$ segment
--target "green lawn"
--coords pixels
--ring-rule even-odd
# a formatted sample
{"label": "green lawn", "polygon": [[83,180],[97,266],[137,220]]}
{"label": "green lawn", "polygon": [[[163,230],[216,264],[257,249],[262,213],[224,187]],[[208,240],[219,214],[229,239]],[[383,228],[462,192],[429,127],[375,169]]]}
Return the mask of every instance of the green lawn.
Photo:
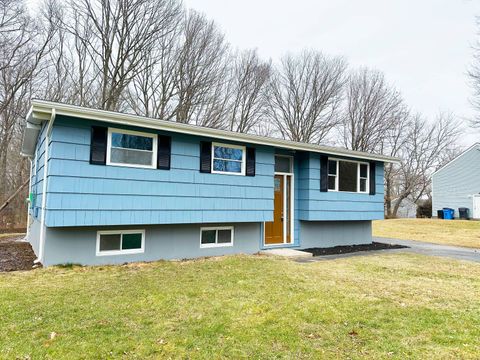
{"label": "green lawn", "polygon": [[0,274],[0,358],[67,358],[204,358],[398,358],[478,358],[480,349],[480,264],[409,254],[390,253],[303,264],[284,259],[256,256],[235,256],[183,262],[162,262],[121,266],[57,268],[39,269],[33,271]]}
{"label": "green lawn", "polygon": [[384,220],[373,221],[373,227],[372,231],[374,236],[387,237],[408,240],[413,240],[422,241],[446,245],[459,246],[474,248],[480,248],[480,221],[456,220],[422,219],[388,219]]}

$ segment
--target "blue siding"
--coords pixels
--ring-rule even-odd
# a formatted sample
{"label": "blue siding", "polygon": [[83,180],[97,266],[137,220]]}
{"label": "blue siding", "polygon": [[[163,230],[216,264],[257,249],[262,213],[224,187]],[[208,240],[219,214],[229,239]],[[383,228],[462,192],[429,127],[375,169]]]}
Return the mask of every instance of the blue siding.
{"label": "blue siding", "polygon": [[384,215],[384,172],[383,163],[376,162],[376,195],[341,192],[320,192],[320,154],[311,153],[305,155],[300,161],[299,178],[297,183],[299,194],[298,202],[299,214],[299,220],[313,221],[322,220],[370,220],[383,219]]}
{"label": "blue siding", "polygon": [[32,169],[30,181],[30,190],[33,195],[33,200],[30,204],[29,211],[32,216],[36,219],[40,218],[43,194],[43,186],[44,164],[46,131],[47,129],[46,123],[43,123],[38,139],[36,144],[35,155],[32,159]]}
{"label": "blue siding", "polygon": [[172,154],[171,171],[162,170],[93,165],[89,164],[91,122],[58,116],[52,131],[49,161],[48,189],[46,226],[74,226],[107,225],[197,223],[232,222],[256,222],[271,221],[273,217],[273,195],[274,149],[257,145],[256,170],[256,177],[214,174],[204,174],[199,172],[199,143],[202,138],[172,133]]}

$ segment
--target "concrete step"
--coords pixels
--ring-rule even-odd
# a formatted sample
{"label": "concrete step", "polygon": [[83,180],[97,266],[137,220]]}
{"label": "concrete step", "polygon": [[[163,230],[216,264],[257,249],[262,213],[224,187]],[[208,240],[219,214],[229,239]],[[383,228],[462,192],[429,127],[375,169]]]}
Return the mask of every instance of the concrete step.
{"label": "concrete step", "polygon": [[271,249],[265,250],[260,251],[260,254],[274,256],[280,256],[294,258],[301,258],[312,257],[312,254],[308,252],[303,251],[289,248],[279,248],[275,249]]}

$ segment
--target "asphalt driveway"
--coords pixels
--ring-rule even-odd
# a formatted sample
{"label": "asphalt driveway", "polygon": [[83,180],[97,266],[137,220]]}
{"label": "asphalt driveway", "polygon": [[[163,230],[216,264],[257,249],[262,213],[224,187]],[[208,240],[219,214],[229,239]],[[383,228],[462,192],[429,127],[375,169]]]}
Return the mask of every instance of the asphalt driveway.
{"label": "asphalt driveway", "polygon": [[469,248],[435,244],[431,243],[416,241],[394,239],[390,238],[374,237],[374,241],[408,246],[410,248],[402,249],[402,250],[421,254],[425,255],[447,257],[462,260],[480,262],[480,249]]}
{"label": "asphalt driveway", "polygon": [[380,250],[357,252],[342,254],[319,256],[304,258],[298,258],[296,261],[305,263],[357,256],[363,256],[372,255],[381,252],[386,252],[390,253],[395,252],[411,252],[431,256],[446,257],[461,260],[480,262],[480,249],[450,246],[417,241],[395,239],[391,238],[373,237],[373,241],[383,243],[407,246],[409,248],[398,249]]}

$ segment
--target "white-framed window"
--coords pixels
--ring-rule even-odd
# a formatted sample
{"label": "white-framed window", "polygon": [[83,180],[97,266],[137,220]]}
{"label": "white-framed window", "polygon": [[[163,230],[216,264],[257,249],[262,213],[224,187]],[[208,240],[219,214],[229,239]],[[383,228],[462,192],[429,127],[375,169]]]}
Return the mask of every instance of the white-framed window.
{"label": "white-framed window", "polygon": [[155,134],[139,132],[121,129],[109,128],[108,130],[107,147],[107,157],[106,161],[107,165],[114,165],[130,167],[152,168],[156,168],[157,156],[157,135]]}
{"label": "white-framed window", "polygon": [[234,236],[234,226],[227,226],[225,227],[202,227],[200,230],[200,248],[224,247],[233,246]]}
{"label": "white-framed window", "polygon": [[101,256],[144,253],[145,237],[145,230],[110,230],[108,231],[97,231],[96,255]]}
{"label": "white-framed window", "polygon": [[246,147],[244,146],[216,143],[212,143],[212,173],[217,173],[239,175],[245,175],[245,159]]}
{"label": "white-framed window", "polygon": [[347,160],[333,159],[329,159],[328,164],[328,190],[331,191],[348,192],[365,193],[369,193],[369,163]]}

